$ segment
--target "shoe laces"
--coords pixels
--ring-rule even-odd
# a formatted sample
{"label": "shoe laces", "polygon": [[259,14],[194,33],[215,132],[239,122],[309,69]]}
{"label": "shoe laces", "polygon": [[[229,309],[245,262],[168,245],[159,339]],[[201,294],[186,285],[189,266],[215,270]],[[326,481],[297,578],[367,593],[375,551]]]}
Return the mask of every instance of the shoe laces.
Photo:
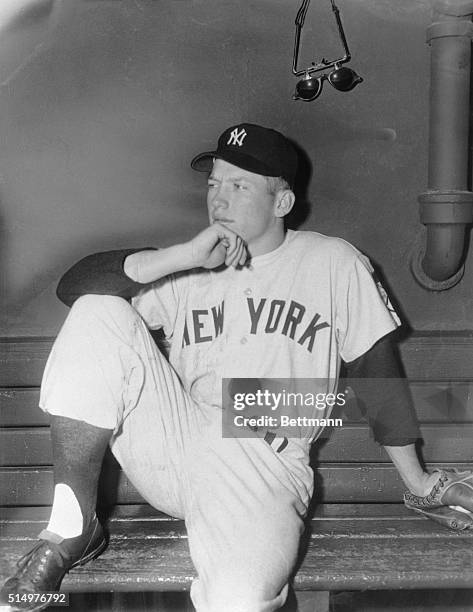
{"label": "shoe laces", "polygon": [[41,547],[46,543],[50,546],[50,551],[45,551],[44,554],[49,556],[51,553],[55,553],[56,559],[59,564],[64,568],[64,560],[54,544],[40,539],[33,548],[21,557],[17,562],[17,566],[21,572],[21,576],[30,579],[33,584],[42,578],[44,571],[41,563],[30,563],[31,560]]}
{"label": "shoe laces", "polygon": [[405,496],[406,500],[412,503],[419,505],[429,505],[436,497],[440,490],[444,487],[445,483],[448,479],[448,476],[445,471],[439,469],[440,475],[439,480],[435,484],[428,495],[421,497],[406,491]]}

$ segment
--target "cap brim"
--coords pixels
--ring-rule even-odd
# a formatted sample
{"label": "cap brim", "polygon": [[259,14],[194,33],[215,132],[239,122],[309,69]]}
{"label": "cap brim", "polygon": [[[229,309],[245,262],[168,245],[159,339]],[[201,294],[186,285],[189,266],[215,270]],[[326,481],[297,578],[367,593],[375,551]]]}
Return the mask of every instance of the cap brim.
{"label": "cap brim", "polygon": [[200,154],[193,158],[190,165],[194,170],[202,172],[211,172],[213,165],[213,160],[217,155],[215,151],[205,152]]}
{"label": "cap brim", "polygon": [[269,168],[262,162],[252,157],[237,151],[226,151],[222,152],[216,151],[202,153],[193,158],[191,162],[191,167],[195,170],[203,172],[211,172],[213,165],[213,160],[216,158],[221,159],[244,170],[265,176],[280,176],[275,174],[273,170]]}

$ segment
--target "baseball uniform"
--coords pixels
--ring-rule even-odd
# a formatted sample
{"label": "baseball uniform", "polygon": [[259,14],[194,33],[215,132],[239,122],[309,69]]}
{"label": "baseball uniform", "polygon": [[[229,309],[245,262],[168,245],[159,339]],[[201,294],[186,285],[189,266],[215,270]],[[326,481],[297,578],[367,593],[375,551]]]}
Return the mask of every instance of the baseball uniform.
{"label": "baseball uniform", "polygon": [[[77,419],[115,430],[111,447],[131,481],[151,505],[186,520],[191,554],[197,573],[190,593],[198,611],[244,610],[269,611],[278,609],[286,598],[288,578],[296,560],[299,539],[314,483],[309,461],[309,446],[323,428],[301,426],[283,446],[262,440],[266,431],[249,431],[247,437],[222,437],[222,379],[258,378],[317,379],[324,381],[326,393],[335,391],[341,359],[351,361],[364,354],[379,339],[395,329],[399,321],[374,282],[369,261],[346,241],[312,232],[289,231],[279,248],[251,260],[251,264],[241,269],[196,270],[172,275],[143,288],[132,299],[130,304],[118,297],[87,295],[77,300],[57,339],[46,368],[40,404],[48,412]],[[147,329],[163,329],[169,346],[169,360],[165,359],[153,342]]]}

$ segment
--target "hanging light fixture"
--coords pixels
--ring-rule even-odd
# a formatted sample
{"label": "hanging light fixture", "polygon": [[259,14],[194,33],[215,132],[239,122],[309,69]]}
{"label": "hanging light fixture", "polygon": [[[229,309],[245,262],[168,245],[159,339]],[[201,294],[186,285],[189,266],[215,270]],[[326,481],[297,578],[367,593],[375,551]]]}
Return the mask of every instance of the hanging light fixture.
{"label": "hanging light fixture", "polygon": [[[351,91],[363,79],[351,69],[341,66],[350,61],[351,57],[341,21],[339,9],[335,4],[334,0],[330,0],[337,24],[340,39],[344,49],[344,55],[340,58],[330,61],[323,58],[318,62],[313,61],[310,66],[303,70],[297,70],[301,33],[310,1],[311,0],[303,0],[295,20],[296,28],[292,71],[295,76],[304,76],[296,85],[293,100],[299,100],[310,101],[314,100],[322,93],[323,83],[326,79],[336,89],[340,91]],[[325,71],[332,68],[331,72],[313,76],[317,72]]]}

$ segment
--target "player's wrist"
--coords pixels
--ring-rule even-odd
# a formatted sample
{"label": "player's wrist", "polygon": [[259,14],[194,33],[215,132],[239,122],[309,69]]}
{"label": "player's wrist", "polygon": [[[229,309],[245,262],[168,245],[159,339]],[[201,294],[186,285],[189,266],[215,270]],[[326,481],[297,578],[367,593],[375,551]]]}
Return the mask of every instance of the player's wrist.
{"label": "player's wrist", "polygon": [[179,266],[180,270],[188,270],[199,266],[200,265],[197,260],[196,251],[193,240],[190,240],[175,246],[178,257],[178,261],[177,265]]}

